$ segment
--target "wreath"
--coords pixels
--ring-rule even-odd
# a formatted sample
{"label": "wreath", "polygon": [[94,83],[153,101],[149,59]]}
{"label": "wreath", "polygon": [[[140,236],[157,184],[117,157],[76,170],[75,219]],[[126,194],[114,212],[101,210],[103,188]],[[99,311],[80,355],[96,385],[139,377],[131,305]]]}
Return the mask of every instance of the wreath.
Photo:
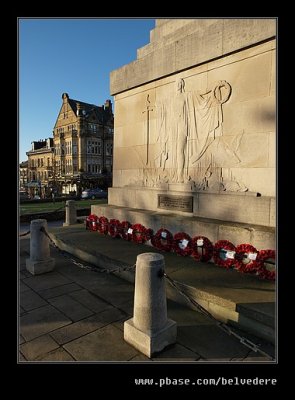
{"label": "wreath", "polygon": [[[249,244],[241,244],[236,247],[235,262],[234,264],[236,268],[239,272],[246,273],[256,273],[258,270],[261,264],[257,258],[257,257],[259,253],[255,247]],[[245,264],[244,260],[248,260],[247,264],[246,262]]]}
{"label": "wreath", "polygon": [[121,228],[121,224],[119,220],[117,219],[110,219],[109,224],[109,228],[108,230],[109,234],[112,238],[116,238],[120,237]]}
{"label": "wreath", "polygon": [[170,231],[164,228],[160,228],[156,233],[151,239],[151,244],[159,250],[168,252],[172,250],[173,244],[173,236]]}
{"label": "wreath", "polygon": [[[209,239],[207,237],[203,236],[195,236],[192,240],[192,257],[197,261],[207,262],[208,261],[212,258],[213,252],[213,245]],[[201,253],[200,254],[199,249],[201,249]]]}
{"label": "wreath", "polygon": [[[234,265],[235,261],[235,251],[236,249],[234,245],[230,242],[226,240],[220,240],[215,243],[213,253],[213,259],[215,264],[221,267],[225,268],[229,268]],[[223,256],[221,258],[221,254],[222,252]]]}
{"label": "wreath", "polygon": [[146,237],[146,232],[147,230],[143,225],[139,224],[135,224],[131,226],[132,232],[132,241],[134,241],[136,243],[143,243],[147,240]]}
{"label": "wreath", "polygon": [[103,216],[101,216],[100,218],[99,216],[98,225],[98,231],[101,233],[106,235],[108,232],[108,228],[109,222],[107,218]]}
{"label": "wreath", "polygon": [[276,275],[276,271],[270,271],[266,268],[265,263],[265,261],[269,259],[273,259],[275,262],[275,250],[271,250],[270,249],[266,250],[262,250],[260,251],[258,256],[258,260],[260,263],[260,267],[257,272],[259,277],[269,280],[275,280]]}
{"label": "wreath", "polygon": [[126,240],[130,241],[132,238],[132,230],[131,225],[128,221],[124,221],[122,222],[121,223],[121,229],[120,234],[123,239]]}
{"label": "wreath", "polygon": [[192,248],[192,240],[190,236],[184,232],[179,232],[174,235],[173,250],[179,255],[183,256],[187,256],[191,255],[193,249]]}
{"label": "wreath", "polygon": [[98,217],[94,214],[90,214],[86,219],[86,231],[87,229],[89,230],[96,231],[97,229],[97,223]]}

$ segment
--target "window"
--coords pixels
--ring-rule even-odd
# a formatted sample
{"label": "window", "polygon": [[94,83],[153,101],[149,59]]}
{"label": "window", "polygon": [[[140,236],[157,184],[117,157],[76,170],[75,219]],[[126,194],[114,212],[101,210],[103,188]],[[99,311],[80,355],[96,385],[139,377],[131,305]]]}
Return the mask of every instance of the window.
{"label": "window", "polygon": [[92,146],[91,145],[91,141],[87,141],[87,154],[91,154],[91,150]]}
{"label": "window", "polygon": [[112,143],[106,143],[106,154],[107,156],[111,156],[112,154],[112,150],[113,146]]}

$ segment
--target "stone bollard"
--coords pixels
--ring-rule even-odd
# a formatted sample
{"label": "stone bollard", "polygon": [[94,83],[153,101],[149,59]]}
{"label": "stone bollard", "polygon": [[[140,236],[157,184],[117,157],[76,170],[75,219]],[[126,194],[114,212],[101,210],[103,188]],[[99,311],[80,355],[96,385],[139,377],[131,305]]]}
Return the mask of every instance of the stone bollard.
{"label": "stone bollard", "polygon": [[31,274],[35,275],[45,273],[53,270],[55,265],[55,260],[50,257],[49,241],[48,237],[39,229],[44,228],[47,232],[47,221],[44,219],[37,219],[31,221],[30,228],[30,236],[31,234],[30,243],[30,258],[26,260],[26,268]]}
{"label": "stone bollard", "polygon": [[77,223],[77,216],[76,212],[75,201],[73,200],[69,200],[67,201],[66,202],[66,214],[65,223],[63,223],[63,226],[67,226],[72,225]]}
{"label": "stone bollard", "polygon": [[152,355],[162,350],[168,345],[176,342],[177,329],[176,322],[167,318],[167,309],[165,289],[165,279],[163,275],[164,269],[164,259],[163,255],[155,253],[144,253],[137,256],[135,284],[134,307],[134,317],[124,322],[124,339],[126,341],[148,357],[151,358]]}

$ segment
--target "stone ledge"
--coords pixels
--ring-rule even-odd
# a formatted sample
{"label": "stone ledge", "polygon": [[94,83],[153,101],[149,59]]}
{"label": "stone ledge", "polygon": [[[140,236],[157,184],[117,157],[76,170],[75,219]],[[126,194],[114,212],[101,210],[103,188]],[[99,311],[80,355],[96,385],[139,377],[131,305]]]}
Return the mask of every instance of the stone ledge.
{"label": "stone ledge", "polygon": [[102,205],[92,206],[91,213],[101,216],[118,219],[121,221],[127,220],[132,224],[139,223],[156,231],[162,227],[164,227],[169,230],[174,234],[180,231],[184,231],[192,237],[198,235],[206,236],[213,243],[219,240],[229,240],[235,245],[246,243],[250,243],[259,250],[264,249],[275,249],[275,241],[276,237],[274,228],[257,225],[211,219],[193,216],[185,216],[172,213],[167,214],[162,212],[149,211],[141,209],[135,209],[126,207]]}

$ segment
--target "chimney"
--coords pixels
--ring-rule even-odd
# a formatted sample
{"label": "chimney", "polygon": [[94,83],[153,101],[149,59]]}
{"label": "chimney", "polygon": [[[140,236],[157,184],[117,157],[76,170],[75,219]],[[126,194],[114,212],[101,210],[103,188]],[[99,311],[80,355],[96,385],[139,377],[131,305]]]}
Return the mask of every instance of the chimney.
{"label": "chimney", "polygon": [[62,96],[63,102],[66,103],[68,101],[69,97],[68,93],[63,93]]}
{"label": "chimney", "polygon": [[81,116],[82,114],[82,108],[80,103],[78,102],[76,103],[77,109],[76,114],[77,116]]}
{"label": "chimney", "polygon": [[104,110],[108,110],[111,114],[112,110],[112,104],[111,100],[107,99],[105,102],[104,108],[106,109]]}

